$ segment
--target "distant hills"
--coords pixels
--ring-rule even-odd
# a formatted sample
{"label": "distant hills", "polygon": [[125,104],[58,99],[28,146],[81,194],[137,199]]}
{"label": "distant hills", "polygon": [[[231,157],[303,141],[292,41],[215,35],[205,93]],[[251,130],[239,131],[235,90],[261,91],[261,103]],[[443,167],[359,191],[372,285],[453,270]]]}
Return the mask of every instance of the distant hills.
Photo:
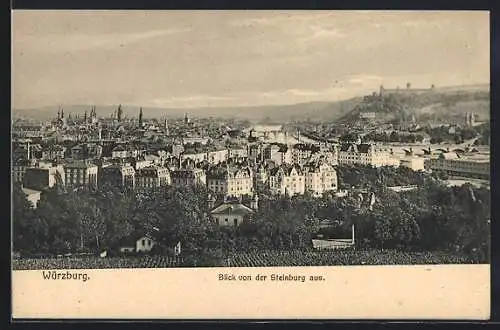
{"label": "distant hills", "polygon": [[[337,101],[327,101],[313,102],[285,105],[222,107],[184,108],[173,108],[143,107],[144,118],[180,117],[187,113],[194,118],[206,117],[231,118],[254,121],[275,122],[284,122],[293,120],[350,121],[359,117],[360,112],[377,112],[384,111],[380,105],[361,96],[347,100]],[[464,86],[436,88],[432,94],[418,94],[394,97],[388,107],[392,109],[396,108],[404,112],[410,112],[420,115],[424,114],[455,115],[467,112],[476,112],[483,118],[489,118],[489,84]],[[29,118],[43,120],[53,118],[57,115],[58,105],[33,109],[13,109],[13,118]],[[65,105],[64,109],[66,116],[70,114],[83,116],[84,112],[90,110],[90,105]],[[116,109],[117,105],[96,105],[97,116],[108,116]],[[139,108],[123,105],[124,116],[133,117],[138,116]]]}
{"label": "distant hills", "polygon": [[[232,118],[253,121],[280,122],[306,118],[326,120],[335,120],[353,108],[361,99],[353,99],[349,100],[333,102],[313,102],[288,105],[243,106],[231,107],[178,108],[143,107],[144,118],[183,117],[186,113],[191,117],[196,118],[208,117],[225,118]],[[41,120],[51,119],[57,116],[58,106],[51,106],[32,109],[14,109],[13,114],[13,118],[29,118]],[[90,105],[64,105],[64,110],[66,117],[70,114],[74,117],[77,113],[82,117],[85,111],[90,112]],[[98,116],[109,116],[117,107],[117,105],[96,105],[96,111]],[[123,112],[126,117],[137,117],[139,113],[139,107],[133,106],[122,105]]]}

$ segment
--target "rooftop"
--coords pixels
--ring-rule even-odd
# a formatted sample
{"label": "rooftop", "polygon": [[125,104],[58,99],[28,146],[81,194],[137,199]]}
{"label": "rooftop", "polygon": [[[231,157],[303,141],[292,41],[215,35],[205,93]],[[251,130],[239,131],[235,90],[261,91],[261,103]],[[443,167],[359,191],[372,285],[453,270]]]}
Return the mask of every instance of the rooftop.
{"label": "rooftop", "polygon": [[253,214],[254,212],[255,211],[246,206],[240,203],[227,203],[221,205],[217,207],[213,210],[212,209],[211,214],[225,214],[246,215]]}

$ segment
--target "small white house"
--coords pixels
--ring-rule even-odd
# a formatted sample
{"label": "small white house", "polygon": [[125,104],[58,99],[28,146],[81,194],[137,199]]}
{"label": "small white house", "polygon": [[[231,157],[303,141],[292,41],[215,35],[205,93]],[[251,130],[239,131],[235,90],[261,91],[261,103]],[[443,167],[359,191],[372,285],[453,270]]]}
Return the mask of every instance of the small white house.
{"label": "small white house", "polygon": [[119,250],[123,253],[138,252],[147,252],[151,251],[156,244],[156,242],[151,236],[147,235],[142,235],[138,237],[124,241],[120,246]]}
{"label": "small white house", "polygon": [[240,203],[224,203],[211,211],[211,214],[215,221],[218,226],[225,227],[236,227],[240,225],[250,216],[256,212],[251,209]]}
{"label": "small white house", "polygon": [[151,237],[147,235],[145,235],[136,240],[136,252],[147,252],[151,251],[155,244],[156,244],[155,240]]}

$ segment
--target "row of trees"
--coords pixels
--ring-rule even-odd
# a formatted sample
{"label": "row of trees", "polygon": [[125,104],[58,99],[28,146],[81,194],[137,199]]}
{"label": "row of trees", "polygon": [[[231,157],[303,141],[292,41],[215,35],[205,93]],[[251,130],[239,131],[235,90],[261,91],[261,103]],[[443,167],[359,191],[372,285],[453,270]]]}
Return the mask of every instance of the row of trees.
{"label": "row of trees", "polygon": [[417,172],[407,167],[401,166],[396,168],[388,166],[380,167],[376,167],[361,165],[354,165],[352,166],[339,166],[337,169],[338,181],[339,187],[344,188],[350,187],[371,188],[382,186],[398,186],[419,185],[423,184],[425,177],[429,175],[422,172]]}
{"label": "row of trees", "polygon": [[443,126],[432,128],[427,128],[426,132],[430,137],[430,143],[435,144],[441,143],[447,141],[451,141],[458,144],[462,143],[466,140],[472,139],[478,136],[478,132],[475,128],[471,127],[456,128],[454,132],[449,130],[451,129],[444,125]]}
{"label": "row of trees", "polygon": [[381,132],[371,132],[363,136],[361,139],[364,142],[372,142],[370,141],[379,142],[390,142],[411,143],[421,143],[425,137],[421,134],[404,133],[403,134],[396,131],[392,131],[391,133]]}
{"label": "row of trees", "polygon": [[204,187],[187,187],[183,189],[172,187],[146,193],[123,192],[110,186],[103,186],[97,191],[71,191],[61,194],[55,189],[44,192],[37,208],[31,208],[20,187],[15,185],[13,193],[14,211],[13,217],[14,233],[14,249],[25,253],[58,253],[98,251],[102,248],[110,248],[117,247],[121,241],[137,233],[157,231],[159,238],[168,244],[168,240],[181,239],[188,248],[191,242],[196,242],[197,230],[204,230],[203,225],[208,224],[204,219],[207,212],[206,197],[207,193]]}
{"label": "row of trees", "polygon": [[337,238],[351,238],[351,224],[355,225],[357,244],[360,248],[397,249],[409,251],[445,251],[465,253],[483,261],[488,260],[489,237],[490,201],[489,191],[485,189],[477,189],[467,185],[457,188],[450,188],[431,178],[427,178],[416,190],[400,193],[394,192],[381,186],[372,190],[376,197],[372,210],[359,204],[355,194],[342,198],[335,197],[334,194],[326,194],[320,199],[305,195],[292,198],[281,198],[261,201],[260,209],[254,220],[246,223],[235,231],[227,232],[223,240],[228,244],[225,248],[234,250],[299,249],[310,248],[311,240],[317,233],[326,230],[320,229],[321,219],[335,220],[335,227],[330,228]]}
{"label": "row of trees", "polygon": [[[340,198],[329,192],[319,199],[306,194],[294,197],[267,198],[261,195],[258,212],[249,220],[235,230],[222,230],[209,221],[207,197],[208,193],[204,187],[167,187],[145,193],[126,193],[110,187],[103,187],[97,192],[80,191],[61,194],[54,190],[44,192],[37,209],[31,208],[19,186],[14,187],[13,203],[14,250],[23,253],[43,253],[94,252],[119,246],[122,240],[136,233],[155,232],[161,246],[170,246],[178,240],[182,241],[184,250],[191,251],[193,256],[202,256],[208,251],[238,251],[280,249],[310,249],[312,239],[320,229],[320,221],[324,219],[335,220],[337,233],[345,238],[350,238],[351,224],[355,225],[357,242],[361,247],[382,248],[396,248],[406,250],[450,250],[479,255],[487,260],[489,241],[490,196],[488,190],[472,188],[466,185],[459,188],[448,188],[438,181],[421,173],[405,172],[400,169],[375,169],[360,167],[347,170],[339,169],[339,179],[352,185],[360,184],[377,197],[372,209],[361,206],[355,194]],[[395,193],[385,187],[397,179],[402,180],[406,177],[404,184],[418,184],[418,189],[402,193]]]}

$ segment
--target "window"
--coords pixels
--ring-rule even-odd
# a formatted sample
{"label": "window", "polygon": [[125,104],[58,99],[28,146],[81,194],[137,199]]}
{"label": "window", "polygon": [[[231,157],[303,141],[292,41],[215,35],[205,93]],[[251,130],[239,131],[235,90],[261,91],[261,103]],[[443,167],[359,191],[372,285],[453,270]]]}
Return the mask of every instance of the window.
{"label": "window", "polygon": [[142,243],[141,241],[142,246],[145,246],[145,239],[142,239]]}
{"label": "window", "polygon": [[228,222],[228,218],[225,218],[225,222],[227,223]]}

